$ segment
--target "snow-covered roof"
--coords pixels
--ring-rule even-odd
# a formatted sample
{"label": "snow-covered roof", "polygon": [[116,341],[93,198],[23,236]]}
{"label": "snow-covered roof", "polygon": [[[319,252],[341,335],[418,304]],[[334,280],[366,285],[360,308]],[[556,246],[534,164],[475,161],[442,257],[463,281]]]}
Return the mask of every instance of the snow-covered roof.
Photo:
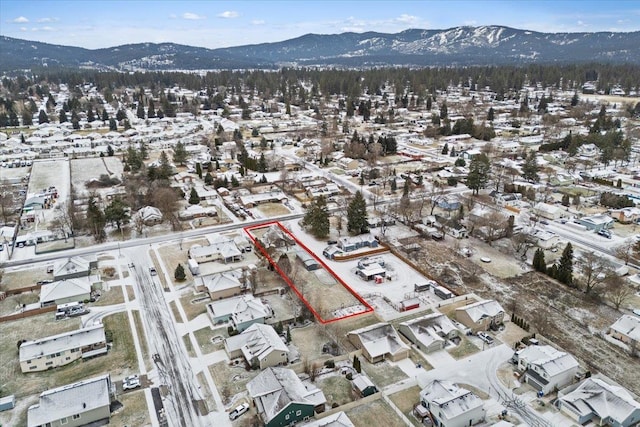
{"label": "snow-covered roof", "polygon": [[505,312],[499,303],[494,300],[484,300],[462,307],[456,309],[456,311],[465,311],[470,318],[475,322],[487,317],[491,318]]}
{"label": "snow-covered roof", "polygon": [[357,335],[370,356],[374,358],[387,354],[397,354],[410,348],[401,340],[393,326],[387,323],[378,323],[373,325],[349,332],[349,335]]}
{"label": "snow-covered roof", "polygon": [[304,426],[308,427],[355,427],[355,426],[346,414],[345,412],[342,411],[335,413],[318,420],[309,423]]}
{"label": "snow-covered roof", "polygon": [[90,270],[90,261],[84,258],[80,257],[71,257],[59,261],[54,264],[54,277],[66,276],[70,274],[74,274],[78,272],[87,272],[87,275]]}
{"label": "snow-covered roof", "polygon": [[[422,390],[420,394],[421,400],[429,402],[430,406],[434,405],[438,407],[439,419],[451,420],[462,414],[483,406],[483,401],[470,391],[458,386],[452,382],[435,380]],[[436,411],[432,409],[432,413]]]}
{"label": "snow-covered roof", "polygon": [[238,269],[234,270],[228,271],[200,277],[201,284],[205,286],[209,292],[216,292],[229,289],[240,288],[243,284],[239,281],[242,277],[242,270]]}
{"label": "snow-covered roof", "polygon": [[622,315],[610,328],[610,329],[628,337],[636,342],[640,342],[640,317],[629,315]]}
{"label": "snow-covered roof", "polygon": [[305,385],[292,369],[270,367],[266,369],[253,379],[247,383],[247,389],[250,395],[256,404],[258,412],[263,414],[264,422],[268,423],[291,403],[297,403],[315,406],[325,403],[326,399],[322,391],[310,385]]}
{"label": "snow-covered roof", "polygon": [[587,378],[573,391],[559,398],[562,406],[567,406],[582,416],[594,414],[601,419],[615,420],[617,425],[628,425],[633,424],[634,418],[640,414],[640,404],[632,398],[628,391],[621,387],[611,385],[600,379],[596,378]]}
{"label": "snow-covered roof", "polygon": [[[457,331],[456,327],[448,317],[441,313],[434,313],[401,323],[398,326],[405,335],[408,332],[413,335],[414,339],[427,347],[437,341],[441,342],[445,340],[442,338],[446,336],[452,331]],[[409,330],[405,333],[405,328]]]}
{"label": "snow-covered roof", "polygon": [[60,352],[83,347],[106,341],[104,328],[102,324],[98,324],[81,329],[55,335],[36,340],[23,342],[20,346],[19,351],[19,358],[20,362],[43,357]]}
{"label": "snow-covered roof", "polygon": [[91,285],[88,279],[83,277],[84,278],[79,278],[67,279],[43,285],[40,292],[40,302],[43,303],[69,298],[82,296],[91,293]]}
{"label": "snow-covered roof", "polygon": [[111,382],[109,374],[66,385],[46,391],[40,394],[39,403],[28,408],[28,427],[34,427],[52,423],[63,418],[71,417],[76,414],[82,414],[110,405],[110,400]]}
{"label": "snow-covered roof", "polygon": [[354,386],[357,390],[364,391],[366,388],[371,387],[376,387],[373,383],[367,376],[363,375],[358,375],[354,377],[352,381]]}
{"label": "snow-covered roof", "polygon": [[287,346],[276,332],[272,326],[258,323],[255,323],[238,335],[230,337],[225,340],[225,345],[230,353],[240,349],[245,359],[250,362],[255,358],[261,360],[265,358],[274,351],[288,353],[289,351]]}
{"label": "snow-covered roof", "polygon": [[574,357],[568,353],[562,352],[548,345],[531,345],[517,352],[516,353],[519,359],[525,361],[527,367],[536,366],[547,373],[549,377],[553,377],[559,374],[578,367],[578,363]]}

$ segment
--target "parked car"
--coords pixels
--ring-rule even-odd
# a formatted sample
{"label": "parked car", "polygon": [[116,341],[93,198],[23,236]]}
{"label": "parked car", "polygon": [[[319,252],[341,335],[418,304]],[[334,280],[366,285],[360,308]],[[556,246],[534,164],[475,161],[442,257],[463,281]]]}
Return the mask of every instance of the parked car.
{"label": "parked car", "polygon": [[611,239],[612,236],[610,231],[603,229],[602,229],[597,232],[598,235],[605,237],[609,239]]}
{"label": "parked car", "polygon": [[238,406],[229,413],[229,417],[232,421],[236,419],[245,413],[249,410],[249,405],[248,403],[244,403]]}
{"label": "parked car", "polygon": [[137,375],[133,375],[125,377],[123,381],[123,390],[128,390],[137,388],[141,386],[141,381],[140,383],[139,375],[135,374]]}
{"label": "parked car", "polygon": [[484,332],[480,331],[482,332],[478,332],[477,335],[481,340],[490,345],[494,342],[493,338]]}
{"label": "parked car", "polygon": [[150,267],[149,270],[151,276],[156,276],[157,274],[157,272],[155,268],[154,267]]}

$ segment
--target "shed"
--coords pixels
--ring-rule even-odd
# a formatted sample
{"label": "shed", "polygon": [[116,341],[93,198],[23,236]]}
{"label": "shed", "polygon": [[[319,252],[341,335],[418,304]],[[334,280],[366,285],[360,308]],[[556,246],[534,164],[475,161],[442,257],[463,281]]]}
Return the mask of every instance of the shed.
{"label": "shed", "polygon": [[378,390],[371,380],[367,376],[361,375],[357,375],[359,376],[354,377],[352,381],[352,385],[355,391],[362,397],[366,397],[370,395],[374,394],[378,392]]}
{"label": "shed", "polygon": [[5,397],[0,398],[0,412],[12,409],[15,407],[15,397],[14,395],[10,395]]}
{"label": "shed", "polygon": [[420,299],[418,298],[412,298],[400,302],[400,311],[404,312],[405,311],[416,309],[420,307]]}

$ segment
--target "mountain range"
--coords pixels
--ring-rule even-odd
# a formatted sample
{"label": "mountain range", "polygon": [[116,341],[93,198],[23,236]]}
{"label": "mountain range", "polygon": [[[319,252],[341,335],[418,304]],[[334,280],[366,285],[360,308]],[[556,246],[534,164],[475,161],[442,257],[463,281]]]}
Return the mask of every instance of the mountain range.
{"label": "mountain range", "polygon": [[640,31],[623,33],[610,32],[584,33],[544,33],[499,26],[486,26],[474,27],[465,26],[442,30],[411,29],[392,34],[374,32],[356,33],[350,32],[331,35],[309,34],[284,41],[215,49],[181,45],[173,43],[143,43],[91,50],[78,47],[56,45],[0,36],[0,71],[5,71],[45,66],[124,71],[139,70],[182,70],[275,68],[285,65],[365,67],[378,66],[453,66],[588,62],[640,63]]}

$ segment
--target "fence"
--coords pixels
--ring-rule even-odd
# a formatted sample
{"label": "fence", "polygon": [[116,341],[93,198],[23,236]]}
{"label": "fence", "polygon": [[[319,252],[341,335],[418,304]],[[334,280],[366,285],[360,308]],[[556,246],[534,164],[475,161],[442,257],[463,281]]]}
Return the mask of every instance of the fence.
{"label": "fence", "polygon": [[371,249],[366,251],[358,251],[357,253],[353,253],[342,255],[336,255],[333,260],[339,262],[347,261],[377,254],[387,252],[391,249],[390,248],[380,243],[380,247]]}
{"label": "fence", "polygon": [[33,290],[37,290],[41,288],[41,285],[33,285],[31,286],[13,289],[9,289],[3,292],[7,294],[7,296],[19,294],[27,292],[32,292]]}
{"label": "fence", "polygon": [[45,307],[14,314],[0,317],[0,323],[6,322],[33,316],[44,313],[48,312],[52,312],[56,311],[56,305],[53,306]]}

